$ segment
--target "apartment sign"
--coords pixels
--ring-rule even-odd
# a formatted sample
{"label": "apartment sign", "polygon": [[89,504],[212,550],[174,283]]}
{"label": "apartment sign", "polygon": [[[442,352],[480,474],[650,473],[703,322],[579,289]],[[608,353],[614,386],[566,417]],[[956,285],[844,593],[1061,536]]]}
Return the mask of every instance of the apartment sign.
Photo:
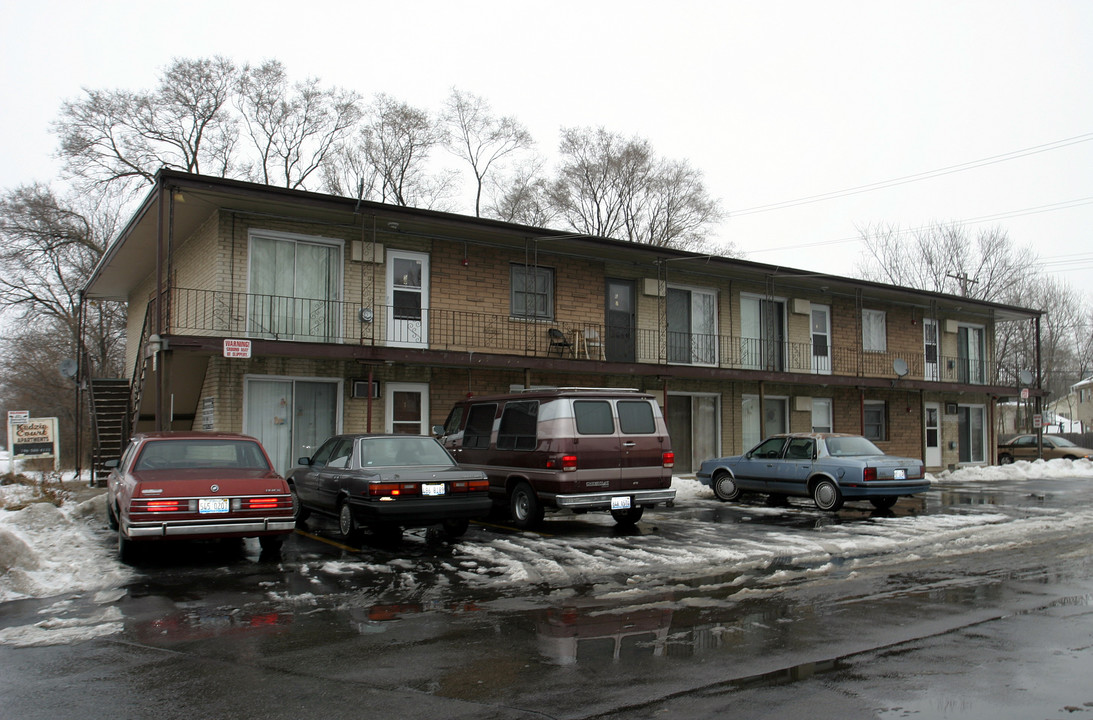
{"label": "apartment sign", "polygon": [[250,359],[251,355],[251,340],[229,339],[224,339],[223,344],[223,357],[228,358]]}

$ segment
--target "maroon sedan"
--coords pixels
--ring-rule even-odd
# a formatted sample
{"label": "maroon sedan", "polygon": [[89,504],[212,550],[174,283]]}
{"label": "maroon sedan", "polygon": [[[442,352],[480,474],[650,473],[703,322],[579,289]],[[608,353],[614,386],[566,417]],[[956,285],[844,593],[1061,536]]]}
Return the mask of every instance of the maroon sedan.
{"label": "maroon sedan", "polygon": [[267,454],[256,438],[234,433],[158,432],[139,434],[133,437],[108,479],[107,509],[110,527],[117,530],[119,554],[123,560],[131,559],[135,543],[176,539],[206,539],[258,537],[263,551],[279,550],[284,538],[294,527],[292,498],[285,480],[275,472]]}

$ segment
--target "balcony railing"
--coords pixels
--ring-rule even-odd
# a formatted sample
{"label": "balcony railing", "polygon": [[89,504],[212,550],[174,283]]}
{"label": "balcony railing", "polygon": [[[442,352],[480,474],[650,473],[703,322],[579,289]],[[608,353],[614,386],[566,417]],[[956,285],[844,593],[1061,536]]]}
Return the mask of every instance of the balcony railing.
{"label": "balcony railing", "polygon": [[659,329],[622,328],[593,323],[518,318],[513,316],[431,308],[424,310],[403,306],[363,306],[358,302],[325,300],[175,288],[170,301],[170,332],[177,334],[392,347],[418,347],[435,350],[511,354],[533,357],[559,357],[650,364],[686,365],[765,372],[888,378],[898,378],[893,362],[901,358],[908,366],[907,378],[966,384],[994,384],[997,371],[991,362],[958,357],[942,357],[928,363],[924,353],[865,352],[856,347],[830,346],[818,354],[811,343],[776,341],[735,336],[666,331]]}

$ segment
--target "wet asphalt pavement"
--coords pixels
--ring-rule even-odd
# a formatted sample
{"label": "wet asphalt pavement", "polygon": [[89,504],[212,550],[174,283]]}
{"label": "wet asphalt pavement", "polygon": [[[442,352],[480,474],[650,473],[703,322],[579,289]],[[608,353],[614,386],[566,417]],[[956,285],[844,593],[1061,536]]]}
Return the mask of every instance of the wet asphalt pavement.
{"label": "wet asphalt pavement", "polygon": [[[257,543],[173,545],[137,564],[132,582],[112,593],[0,604],[0,629],[59,617],[55,622],[104,622],[102,636],[64,646],[0,647],[0,718],[343,718],[716,718],[1093,718],[1093,481],[1055,479],[940,486],[921,497],[901,500],[891,516],[852,506],[832,516],[796,500],[789,509],[768,508],[760,498],[738,506],[702,499],[649,513],[631,537],[602,516],[554,517],[537,536],[494,525],[475,525],[459,543],[448,543],[416,530],[395,546],[369,539],[354,549],[338,544],[331,524],[310,524],[291,537],[278,557],[260,556]],[[911,550],[884,545],[898,531]],[[935,543],[931,539],[951,520],[955,527]]]}

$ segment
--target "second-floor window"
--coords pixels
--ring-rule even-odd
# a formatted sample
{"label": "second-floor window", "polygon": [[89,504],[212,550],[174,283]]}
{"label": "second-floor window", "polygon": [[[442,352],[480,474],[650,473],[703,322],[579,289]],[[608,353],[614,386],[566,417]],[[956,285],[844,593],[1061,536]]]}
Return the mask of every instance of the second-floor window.
{"label": "second-floor window", "polygon": [[672,363],[714,365],[717,361],[717,328],[716,293],[713,289],[697,288],[669,287],[667,291],[667,343],[668,361]]}
{"label": "second-floor window", "polygon": [[554,272],[552,268],[534,267],[514,263],[510,268],[510,314],[514,317],[522,317],[549,320],[554,319]]}
{"label": "second-floor window", "polygon": [[862,333],[863,351],[868,352],[887,352],[886,322],[886,315],[884,311],[864,309],[862,313]]}
{"label": "second-floor window", "polygon": [[962,383],[977,384],[983,384],[986,380],[986,372],[984,350],[984,328],[980,326],[968,326],[960,325],[958,329],[958,381]]}
{"label": "second-floor window", "polygon": [[332,341],[339,337],[339,316],[337,302],[340,298],[341,260],[341,245],[317,239],[274,233],[256,233],[251,237],[249,272],[249,330],[254,335],[286,340]]}

